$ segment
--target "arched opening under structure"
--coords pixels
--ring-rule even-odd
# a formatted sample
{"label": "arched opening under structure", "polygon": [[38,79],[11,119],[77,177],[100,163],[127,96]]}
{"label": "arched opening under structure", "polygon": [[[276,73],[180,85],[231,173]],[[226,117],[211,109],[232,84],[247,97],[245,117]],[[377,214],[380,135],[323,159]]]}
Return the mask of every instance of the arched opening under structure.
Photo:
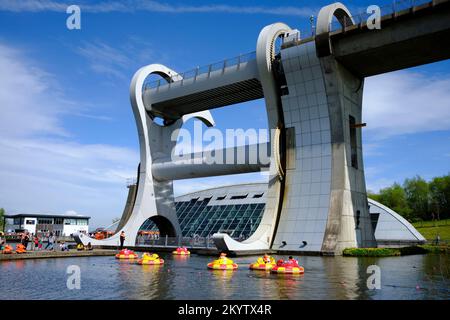
{"label": "arched opening under structure", "polygon": [[165,241],[166,237],[168,238],[172,238],[176,237],[176,232],[175,228],[171,222],[166,218],[162,216],[154,216],[147,219],[141,226],[138,231],[136,239],[136,245],[140,245],[153,244],[157,241]]}

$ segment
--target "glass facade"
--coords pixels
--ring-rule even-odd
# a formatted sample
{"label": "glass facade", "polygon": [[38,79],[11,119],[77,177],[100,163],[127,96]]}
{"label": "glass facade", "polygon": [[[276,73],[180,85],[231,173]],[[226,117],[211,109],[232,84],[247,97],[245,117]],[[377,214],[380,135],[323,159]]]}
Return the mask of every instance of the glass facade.
{"label": "glass facade", "polygon": [[[206,198],[200,201],[194,198],[189,201],[184,201],[176,202],[176,212],[180,225],[183,237],[207,237],[219,232],[229,234],[232,238],[244,240],[248,238],[254,233],[260,222],[264,211],[265,203],[259,203],[236,204],[218,205],[207,205],[212,198]],[[157,226],[149,219],[141,226],[140,230],[151,231],[158,231]]]}
{"label": "glass facade", "polygon": [[86,219],[64,219],[64,224],[67,225],[88,225],[88,220]]}
{"label": "glass facade", "polygon": [[38,218],[38,224],[53,224],[53,219],[51,218]]}
{"label": "glass facade", "polygon": [[[175,199],[176,212],[182,233],[182,237],[189,238],[186,245],[203,247],[208,245],[215,246],[210,237],[217,232],[226,233],[236,240],[244,240],[250,237],[256,230],[260,223],[265,209],[267,184],[263,183],[255,183],[220,187],[203,190],[180,196]],[[376,240],[381,244],[398,246],[398,242],[417,243],[424,243],[425,239],[413,226],[396,213],[373,200],[368,199],[371,222],[375,235]],[[158,232],[158,227],[149,219],[141,225],[140,231]],[[158,238],[141,238],[143,244],[154,245]],[[355,211],[355,226],[362,222]],[[163,241],[159,245],[165,245]]]}

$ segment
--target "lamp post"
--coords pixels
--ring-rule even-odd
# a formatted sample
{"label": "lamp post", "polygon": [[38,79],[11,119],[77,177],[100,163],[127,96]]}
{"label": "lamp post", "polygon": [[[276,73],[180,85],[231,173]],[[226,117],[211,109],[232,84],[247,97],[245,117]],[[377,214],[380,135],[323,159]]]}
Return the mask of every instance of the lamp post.
{"label": "lamp post", "polygon": [[309,19],[310,20],[311,30],[311,35],[314,36],[315,34],[315,26],[314,22],[315,18],[314,20],[314,15],[311,15]]}

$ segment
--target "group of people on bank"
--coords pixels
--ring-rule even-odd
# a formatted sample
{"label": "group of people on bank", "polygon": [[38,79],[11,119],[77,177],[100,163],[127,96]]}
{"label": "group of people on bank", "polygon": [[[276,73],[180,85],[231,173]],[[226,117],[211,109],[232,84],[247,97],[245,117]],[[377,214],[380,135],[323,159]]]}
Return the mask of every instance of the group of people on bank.
{"label": "group of people on bank", "polygon": [[[64,241],[59,241],[55,233],[51,232],[44,235],[40,236],[36,234],[26,231],[20,234],[19,243],[15,246],[20,252],[17,253],[24,253],[28,251],[56,251],[58,247],[60,251],[69,251],[69,245]],[[7,246],[12,247],[7,244],[5,234],[2,232],[0,232],[0,252],[3,252]]]}
{"label": "group of people on bank", "polygon": [[[57,243],[57,239],[56,235],[51,232],[47,234],[42,236],[26,231],[20,235],[20,244],[24,246],[26,250],[34,251],[41,250],[49,250],[51,251],[55,250],[55,244]],[[63,243],[61,241],[61,246]],[[45,248],[44,246],[45,243]]]}

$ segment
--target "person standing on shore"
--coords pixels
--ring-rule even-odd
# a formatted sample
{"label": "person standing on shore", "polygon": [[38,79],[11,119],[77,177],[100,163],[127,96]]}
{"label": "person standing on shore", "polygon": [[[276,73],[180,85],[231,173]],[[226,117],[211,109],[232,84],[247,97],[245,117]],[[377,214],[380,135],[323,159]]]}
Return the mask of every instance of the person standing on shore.
{"label": "person standing on shore", "polygon": [[25,239],[25,232],[23,232],[20,236],[20,244],[24,245]]}
{"label": "person standing on shore", "polygon": [[53,234],[54,233],[50,232],[48,238],[48,242],[45,248],[45,250],[50,249],[48,250],[53,250],[53,245],[54,241]]}
{"label": "person standing on shore", "polygon": [[32,251],[36,250],[35,249],[35,243],[34,239],[35,237],[34,233],[30,233],[29,235],[30,249]]}
{"label": "person standing on shore", "polygon": [[30,237],[28,231],[26,231],[24,235],[24,241],[23,241],[24,243],[23,244],[25,248],[25,250],[28,250],[28,244],[30,240]]}
{"label": "person standing on shore", "polygon": [[6,245],[6,238],[3,232],[0,232],[0,250],[3,250],[5,245]]}
{"label": "person standing on shore", "polygon": [[33,251],[36,250],[38,250],[39,244],[39,239],[37,235],[35,235],[33,242],[34,240],[34,244]]}
{"label": "person standing on shore", "polygon": [[56,245],[58,241],[57,242],[57,237],[55,232],[52,237],[53,247],[52,245],[53,249],[55,244]]}
{"label": "person standing on shore", "polygon": [[47,250],[50,244],[50,233],[47,233],[45,237],[44,243],[45,242],[46,242],[46,246],[45,246],[44,250]]}
{"label": "person standing on shore", "polygon": [[120,250],[124,249],[123,248],[124,241],[125,239],[125,234],[123,230],[120,235]]}

